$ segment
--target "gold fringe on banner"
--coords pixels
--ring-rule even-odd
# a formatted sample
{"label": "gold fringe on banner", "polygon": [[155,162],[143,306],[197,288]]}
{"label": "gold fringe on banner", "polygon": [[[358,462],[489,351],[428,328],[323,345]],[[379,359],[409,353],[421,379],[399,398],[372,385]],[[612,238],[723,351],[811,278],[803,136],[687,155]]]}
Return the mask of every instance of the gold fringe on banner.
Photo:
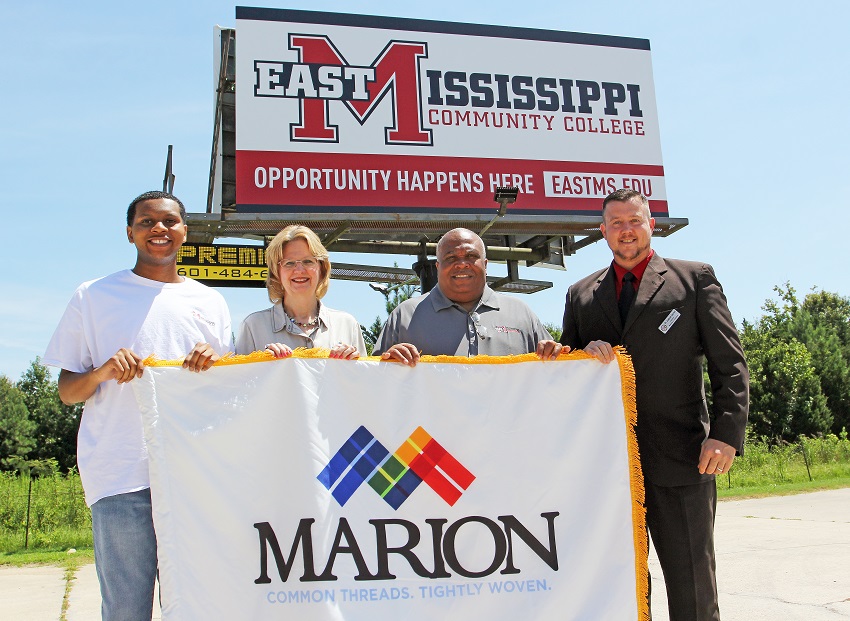
{"label": "gold fringe on banner", "polygon": [[[540,358],[534,353],[517,355],[497,356],[484,355],[469,357],[440,355],[436,356],[424,355],[420,356],[420,362],[431,363],[472,364],[509,364],[525,362],[539,362]],[[213,366],[222,366],[279,360],[272,354],[264,350],[259,350],[248,354],[242,355],[228,354],[219,359]],[[291,355],[281,359],[291,358],[306,359],[325,359],[330,358],[330,350],[326,348],[296,348]],[[155,355],[151,355],[143,361],[144,366],[160,367],[181,366],[184,359],[163,360],[157,359]],[[580,350],[564,354],[560,354],[556,360],[588,359],[593,357]],[[354,360],[394,363],[400,363],[395,360],[384,360],[378,356],[359,357]]]}
{"label": "gold fringe on banner", "polygon": [[635,428],[637,421],[635,373],[631,358],[623,347],[617,345],[614,349],[620,369],[622,392],[627,432],[627,448],[629,456],[632,503],[632,520],[634,531],[635,560],[638,613],[638,621],[650,621],[649,601],[648,536],[646,528],[645,489]]}

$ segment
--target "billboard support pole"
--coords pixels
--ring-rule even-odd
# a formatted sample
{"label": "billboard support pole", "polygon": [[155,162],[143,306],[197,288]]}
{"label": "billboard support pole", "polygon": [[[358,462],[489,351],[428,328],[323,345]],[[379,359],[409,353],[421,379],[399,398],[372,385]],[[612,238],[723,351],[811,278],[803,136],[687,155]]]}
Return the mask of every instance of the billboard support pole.
{"label": "billboard support pole", "polygon": [[231,42],[233,35],[233,31],[224,31],[226,37],[223,43],[223,49],[221,53],[221,61],[216,92],[216,97],[214,115],[214,122],[212,152],[211,157],[206,212],[211,214],[213,210],[214,185],[216,177],[216,173],[219,145],[219,138],[222,126],[222,102],[226,85],[227,67],[227,62],[229,57]]}
{"label": "billboard support pole", "polygon": [[163,192],[167,192],[173,194],[174,183],[175,181],[175,176],[172,171],[172,161],[173,145],[168,145],[165,172],[163,182]]}
{"label": "billboard support pole", "polygon": [[428,260],[427,243],[427,239],[423,238],[420,242],[420,248],[417,262],[413,264],[412,268],[418,276],[420,283],[420,290],[423,295],[435,287],[437,283],[437,277],[436,260]]}

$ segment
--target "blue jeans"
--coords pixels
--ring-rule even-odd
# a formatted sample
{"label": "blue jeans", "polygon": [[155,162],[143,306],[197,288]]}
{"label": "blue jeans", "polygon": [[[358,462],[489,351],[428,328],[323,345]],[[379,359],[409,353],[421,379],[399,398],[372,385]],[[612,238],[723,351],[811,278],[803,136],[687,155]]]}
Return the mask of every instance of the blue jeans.
{"label": "blue jeans", "polygon": [[106,497],[95,502],[91,507],[96,569],[100,585],[102,598],[102,620],[107,621],[151,621],[154,589],[157,572],[157,548],[152,516],[150,489]]}

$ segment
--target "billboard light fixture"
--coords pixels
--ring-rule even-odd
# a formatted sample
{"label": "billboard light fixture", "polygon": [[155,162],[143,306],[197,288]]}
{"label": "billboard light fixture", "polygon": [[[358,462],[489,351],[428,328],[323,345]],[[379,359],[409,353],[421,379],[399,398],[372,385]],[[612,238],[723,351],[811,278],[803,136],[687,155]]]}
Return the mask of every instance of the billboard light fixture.
{"label": "billboard light fixture", "polygon": [[506,186],[504,187],[497,187],[494,196],[494,201],[499,203],[499,208],[496,214],[482,229],[479,233],[479,236],[483,236],[490,227],[500,218],[504,216],[507,210],[507,205],[516,202],[520,188],[513,186]]}

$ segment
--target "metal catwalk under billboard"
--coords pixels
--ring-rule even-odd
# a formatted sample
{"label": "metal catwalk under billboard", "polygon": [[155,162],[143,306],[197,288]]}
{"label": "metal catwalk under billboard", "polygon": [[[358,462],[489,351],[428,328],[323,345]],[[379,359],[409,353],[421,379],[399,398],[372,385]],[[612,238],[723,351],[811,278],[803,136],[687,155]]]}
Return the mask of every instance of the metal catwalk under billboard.
{"label": "metal catwalk under billboard", "polygon": [[236,209],[243,212],[384,213],[476,213],[493,210],[493,193],[498,186],[517,186],[522,194],[511,213],[532,215],[598,215],[601,198],[618,188],[631,187],[648,196],[654,216],[668,215],[649,43],[643,39],[505,27],[314,12],[236,7],[238,50],[236,71]]}

